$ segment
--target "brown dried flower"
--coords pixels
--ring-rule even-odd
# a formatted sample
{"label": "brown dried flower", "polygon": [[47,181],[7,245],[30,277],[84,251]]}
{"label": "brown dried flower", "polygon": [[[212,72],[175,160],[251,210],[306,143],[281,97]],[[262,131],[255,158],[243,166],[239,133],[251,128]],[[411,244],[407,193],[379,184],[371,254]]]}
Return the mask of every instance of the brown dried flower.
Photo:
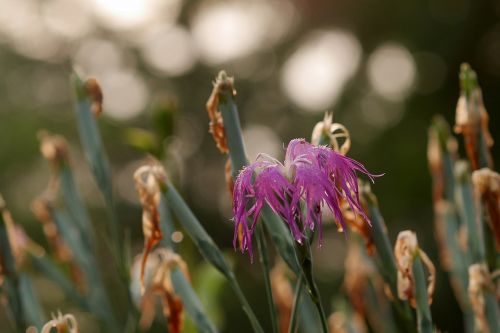
{"label": "brown dried flower", "polygon": [[52,314],[53,319],[46,323],[42,328],[41,333],[79,333],[78,324],[73,314],[67,314],[63,315],[59,311],[57,315]]}
{"label": "brown dried flower", "polygon": [[[159,248],[152,252],[147,263],[148,279],[146,283],[145,290],[140,303],[141,311],[140,328],[145,329],[151,326],[155,311],[154,307],[155,297],[160,297],[163,305],[163,314],[168,320],[168,326],[169,332],[177,333],[182,331],[184,311],[182,301],[175,293],[172,282],[171,277],[172,270],[178,267],[189,281],[189,272],[186,264],[178,254],[167,248]],[[139,256],[132,267],[132,271],[137,271],[138,266],[142,266],[142,260]]]}
{"label": "brown dried flower", "polygon": [[44,130],[38,132],[38,137],[40,141],[40,150],[43,157],[49,161],[55,170],[57,170],[64,164],[69,163],[69,153],[68,144],[66,140],[63,136],[50,133]]}
{"label": "brown dried flower", "polygon": [[210,120],[209,127],[209,131],[212,135],[219,151],[225,155],[229,152],[222,115],[218,109],[220,97],[222,91],[229,91],[232,96],[236,96],[236,91],[234,88],[234,79],[230,77],[223,71],[221,71],[216,79],[212,92],[206,104],[207,112]]}
{"label": "brown dried flower", "polygon": [[351,146],[351,141],[349,132],[345,126],[339,123],[333,123],[333,114],[330,112],[326,112],[323,121],[318,122],[313,129],[311,143],[315,145],[324,144],[328,144],[337,152],[343,155],[347,154]]}
{"label": "brown dried flower", "polygon": [[91,103],[91,111],[96,117],[100,115],[102,113],[103,95],[101,88],[99,84],[95,78],[90,78],[86,80],[85,84],[85,88],[89,96]]}
{"label": "brown dried flower", "polygon": [[138,168],[134,174],[134,178],[136,187],[143,210],[142,222],[142,226],[144,237],[144,251],[141,268],[141,291],[144,292],[144,271],[147,258],[153,248],[163,237],[160,226],[160,217],[158,207],[160,200],[160,188],[165,185],[166,174],[164,169],[158,164],[152,165],[145,165]]}
{"label": "brown dried flower", "polygon": [[432,297],[435,285],[435,268],[434,266],[426,254],[419,248],[416,234],[411,231],[407,230],[399,233],[394,249],[398,271],[397,279],[398,297],[402,300],[409,300],[411,305],[414,307],[416,306],[415,289],[413,274],[413,263],[415,256],[419,255],[423,263],[427,268],[429,273],[427,293],[428,295],[429,303],[432,303]]}

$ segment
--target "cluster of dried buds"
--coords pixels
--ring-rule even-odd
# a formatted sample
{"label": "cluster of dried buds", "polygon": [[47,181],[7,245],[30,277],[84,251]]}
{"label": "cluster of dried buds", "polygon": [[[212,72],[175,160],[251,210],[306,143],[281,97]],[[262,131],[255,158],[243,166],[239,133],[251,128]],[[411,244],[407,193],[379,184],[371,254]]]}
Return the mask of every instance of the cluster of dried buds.
{"label": "cluster of dried buds", "polygon": [[432,303],[432,297],[435,286],[435,267],[426,254],[419,248],[416,234],[411,231],[407,230],[399,233],[394,250],[398,270],[397,275],[397,281],[398,297],[402,300],[409,300],[411,305],[415,308],[416,304],[415,282],[413,274],[413,264],[416,256],[419,256],[429,272],[427,292],[429,303]]}
{"label": "cluster of dried buds", "polygon": [[134,179],[137,191],[139,195],[139,199],[143,209],[142,222],[142,226],[144,238],[144,251],[142,259],[140,279],[141,279],[141,289],[144,293],[144,275],[146,262],[149,254],[153,248],[163,237],[160,225],[160,216],[158,208],[160,201],[161,193],[161,189],[164,185],[166,181],[166,174],[164,168],[157,163],[139,167],[134,174]]}
{"label": "cluster of dried buds", "polygon": [[155,303],[156,297],[159,297],[162,303],[163,313],[168,323],[168,332],[177,333],[182,331],[184,311],[182,301],[175,293],[171,276],[173,270],[177,268],[189,279],[189,274],[187,266],[180,256],[169,249],[165,248],[159,248],[151,252],[145,268],[145,280],[142,276],[142,260],[139,256],[134,262],[132,269],[133,283],[137,284],[138,279],[144,288],[138,303],[141,310],[141,314],[140,325],[141,329],[146,330],[150,327],[155,315]]}

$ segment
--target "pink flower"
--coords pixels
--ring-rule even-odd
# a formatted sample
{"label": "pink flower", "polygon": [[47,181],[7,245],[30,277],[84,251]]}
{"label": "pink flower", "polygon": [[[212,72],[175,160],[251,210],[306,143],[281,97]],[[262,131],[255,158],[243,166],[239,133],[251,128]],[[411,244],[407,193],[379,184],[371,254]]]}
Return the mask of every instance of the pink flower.
{"label": "pink flower", "polygon": [[342,198],[347,202],[354,213],[359,214],[369,223],[369,219],[364,212],[359,200],[357,177],[357,172],[367,175],[372,181],[376,176],[368,172],[362,164],[350,158],[344,156],[325,146],[315,146],[302,139],[293,139],[288,145],[286,152],[284,164],[270,156],[262,154],[258,156],[255,162],[242,169],[234,184],[233,209],[235,225],[235,234],[233,243],[236,248],[238,229],[242,228],[241,249],[249,251],[252,257],[252,236],[263,206],[267,203],[272,210],[286,222],[293,236],[297,242],[302,243],[305,236],[305,227],[313,230],[317,225],[321,245],[322,231],[322,215],[321,210],[325,206],[333,213],[335,218],[340,225],[345,226],[340,206]]}

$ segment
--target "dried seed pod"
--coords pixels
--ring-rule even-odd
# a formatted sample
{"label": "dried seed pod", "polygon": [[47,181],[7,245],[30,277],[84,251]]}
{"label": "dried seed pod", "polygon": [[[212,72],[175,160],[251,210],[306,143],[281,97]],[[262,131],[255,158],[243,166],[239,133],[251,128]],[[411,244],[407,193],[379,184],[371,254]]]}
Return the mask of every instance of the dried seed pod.
{"label": "dried seed pod", "polygon": [[484,264],[473,264],[468,268],[469,276],[469,280],[468,293],[475,319],[475,322],[479,332],[489,333],[490,331],[485,312],[485,300],[483,291],[489,289],[490,291],[494,291],[494,285],[489,273],[487,266]]}
{"label": "dried seed pod", "polygon": [[323,121],[318,122],[313,129],[311,143],[315,145],[325,144],[329,144],[333,149],[343,155],[347,154],[351,146],[351,141],[349,132],[345,126],[339,123],[333,123],[333,114],[330,112],[326,112]]}
{"label": "dried seed pod", "polygon": [[491,227],[494,233],[496,242],[497,251],[500,251],[500,174],[497,173],[487,168],[482,168],[484,169],[477,170],[472,173],[472,181],[475,191],[485,204],[488,215],[489,218],[487,220]]}
{"label": "dried seed pod", "polygon": [[163,168],[158,164],[146,165],[139,167],[134,174],[134,178],[136,187],[143,210],[142,221],[142,226],[144,237],[144,251],[141,268],[141,290],[144,291],[144,271],[146,262],[149,254],[153,248],[163,237],[160,225],[160,217],[158,207],[160,200],[160,188],[165,185],[166,174]]}
{"label": "dried seed pod", "polygon": [[399,233],[394,250],[398,270],[397,281],[398,297],[402,300],[409,300],[411,305],[414,307],[416,306],[415,291],[415,284],[413,274],[413,262],[416,255],[420,256],[424,265],[427,267],[429,274],[427,292],[429,303],[431,305],[435,284],[435,268],[434,266],[426,254],[419,248],[416,234],[411,231],[407,230]]}
{"label": "dried seed pod", "polygon": [[85,84],[85,88],[89,96],[91,103],[91,111],[96,117],[100,115],[102,113],[103,95],[102,91],[100,87],[100,86],[95,78],[90,78],[86,80]]}
{"label": "dried seed pod", "polygon": [[67,164],[69,161],[69,153],[68,144],[66,140],[63,136],[49,133],[49,132],[42,130],[37,135],[40,142],[40,150],[43,157],[48,160],[54,169],[57,170],[64,164]]}
{"label": "dried seed pod", "polygon": [[59,311],[57,315],[52,314],[53,319],[46,323],[42,328],[41,333],[78,333],[79,331],[78,324],[73,314],[66,314],[62,315]]}
{"label": "dried seed pod", "polygon": [[226,155],[229,151],[222,115],[218,109],[221,91],[229,91],[234,96],[236,95],[236,91],[234,88],[234,79],[230,77],[223,71],[221,71],[216,79],[212,92],[206,104],[207,112],[210,120],[209,127],[209,131],[212,135],[219,151]]}

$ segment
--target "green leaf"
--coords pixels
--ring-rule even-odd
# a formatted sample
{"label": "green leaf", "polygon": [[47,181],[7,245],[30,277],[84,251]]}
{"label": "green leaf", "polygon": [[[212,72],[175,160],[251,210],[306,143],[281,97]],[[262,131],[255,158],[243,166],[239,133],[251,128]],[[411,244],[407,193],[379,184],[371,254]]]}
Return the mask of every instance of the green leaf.
{"label": "green leaf", "polygon": [[417,325],[419,333],[433,333],[433,327],[427,291],[427,282],[425,276],[421,259],[418,253],[414,258],[412,270],[413,270],[413,274],[415,286],[415,292],[417,315]]}
{"label": "green leaf", "polygon": [[19,273],[19,293],[21,300],[24,318],[26,325],[32,325],[40,329],[44,324],[46,320],[41,306],[36,295],[31,282],[30,278],[24,273]]}

